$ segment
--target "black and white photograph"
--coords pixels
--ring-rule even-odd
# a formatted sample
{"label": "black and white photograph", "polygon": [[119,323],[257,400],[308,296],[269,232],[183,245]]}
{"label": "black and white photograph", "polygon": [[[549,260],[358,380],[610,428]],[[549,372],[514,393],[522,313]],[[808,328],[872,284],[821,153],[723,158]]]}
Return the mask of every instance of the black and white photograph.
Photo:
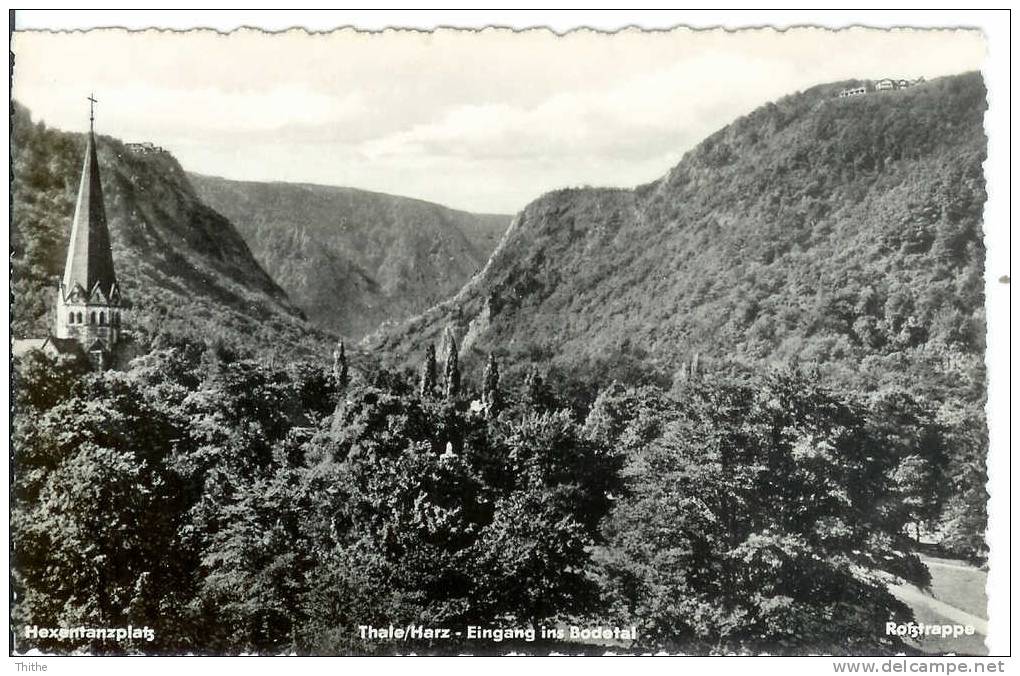
{"label": "black and white photograph", "polygon": [[990,520],[1009,531],[1009,496],[1009,182],[989,172],[989,154],[1009,155],[1007,137],[990,135],[987,119],[1010,96],[988,78],[995,44],[976,26],[761,24],[669,27],[559,30],[536,23],[363,27],[339,20],[329,29],[204,28],[198,11],[191,31],[109,25],[74,31],[12,10],[9,184],[9,669],[25,672],[55,656],[499,656],[518,655],[823,656],[849,672],[859,658],[976,658],[983,671],[1001,671],[1009,648],[1009,551],[990,540]]}

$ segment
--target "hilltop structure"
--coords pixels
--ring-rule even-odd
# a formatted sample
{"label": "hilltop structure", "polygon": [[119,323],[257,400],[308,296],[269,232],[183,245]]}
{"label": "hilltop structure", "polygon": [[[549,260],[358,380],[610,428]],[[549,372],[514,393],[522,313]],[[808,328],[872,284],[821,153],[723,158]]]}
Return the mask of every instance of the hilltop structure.
{"label": "hilltop structure", "polygon": [[131,142],[125,144],[125,147],[134,154],[144,155],[163,154],[167,152],[163,147],[154,144],[150,142]]}
{"label": "hilltop structure", "polygon": [[925,77],[920,77],[914,80],[884,78],[874,82],[871,89],[867,85],[844,88],[837,94],[837,98],[848,98],[866,95],[871,91],[878,92],[898,90],[920,85],[925,83]]}

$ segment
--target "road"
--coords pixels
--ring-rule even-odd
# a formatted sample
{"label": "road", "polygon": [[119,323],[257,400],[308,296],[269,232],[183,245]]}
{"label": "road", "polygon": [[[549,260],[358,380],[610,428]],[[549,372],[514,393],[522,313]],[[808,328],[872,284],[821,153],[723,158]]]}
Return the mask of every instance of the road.
{"label": "road", "polygon": [[[976,634],[958,638],[934,636],[925,637],[912,641],[925,652],[987,655],[984,639],[988,632],[988,622],[986,617],[971,611],[975,608],[986,608],[986,572],[962,562],[939,560],[920,555],[932,576],[932,594],[909,584],[890,586],[890,592],[913,609],[918,622],[929,624],[939,623],[969,625],[974,627]],[[961,608],[965,604],[970,610]]]}

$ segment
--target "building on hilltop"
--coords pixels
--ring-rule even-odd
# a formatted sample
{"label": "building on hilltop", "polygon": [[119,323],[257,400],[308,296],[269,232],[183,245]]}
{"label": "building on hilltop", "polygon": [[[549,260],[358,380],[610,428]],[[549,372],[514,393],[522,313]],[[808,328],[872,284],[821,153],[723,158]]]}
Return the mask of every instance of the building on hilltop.
{"label": "building on hilltop", "polygon": [[133,153],[144,155],[166,153],[165,149],[150,142],[132,142],[124,144],[126,148]]}
{"label": "building on hilltop", "polygon": [[[90,124],[79,190],[73,219],[64,272],[57,291],[54,336],[58,339],[74,339],[95,367],[102,369],[110,365],[113,352],[120,338],[122,315],[122,297],[116,277],[106,216],[94,129],[94,107],[90,111]],[[90,97],[90,105],[96,101]]]}
{"label": "building on hilltop", "polygon": [[[894,80],[890,78],[884,78],[876,81],[873,87],[873,91],[877,92],[898,90],[920,85],[925,83],[924,77],[920,77],[912,81],[905,79]],[[837,96],[839,98],[848,98],[866,95],[868,92],[868,86],[847,87],[840,91]]]}
{"label": "building on hilltop", "polygon": [[922,76],[912,81],[904,78],[894,80],[888,77],[878,81],[875,86],[876,91],[886,91],[903,89],[923,84],[925,80]]}

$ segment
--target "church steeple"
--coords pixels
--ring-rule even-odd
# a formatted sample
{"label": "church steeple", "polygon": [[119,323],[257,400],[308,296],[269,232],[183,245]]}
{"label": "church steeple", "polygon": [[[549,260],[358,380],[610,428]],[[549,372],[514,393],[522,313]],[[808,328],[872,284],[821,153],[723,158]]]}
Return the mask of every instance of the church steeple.
{"label": "church steeple", "polygon": [[94,127],[94,97],[89,95],[90,109],[90,128],[87,139],[80,184],[72,225],[64,272],[58,292],[57,305],[56,332],[57,338],[75,338],[95,360],[98,352],[102,351],[101,366],[119,338],[120,316],[120,292],[115,273],[104,202]]}
{"label": "church steeple", "polygon": [[63,278],[64,294],[71,293],[78,285],[87,295],[91,295],[98,289],[108,301],[117,287],[104,204],[94,130],[94,98],[90,96],[90,130],[88,135],[84,162]]}

